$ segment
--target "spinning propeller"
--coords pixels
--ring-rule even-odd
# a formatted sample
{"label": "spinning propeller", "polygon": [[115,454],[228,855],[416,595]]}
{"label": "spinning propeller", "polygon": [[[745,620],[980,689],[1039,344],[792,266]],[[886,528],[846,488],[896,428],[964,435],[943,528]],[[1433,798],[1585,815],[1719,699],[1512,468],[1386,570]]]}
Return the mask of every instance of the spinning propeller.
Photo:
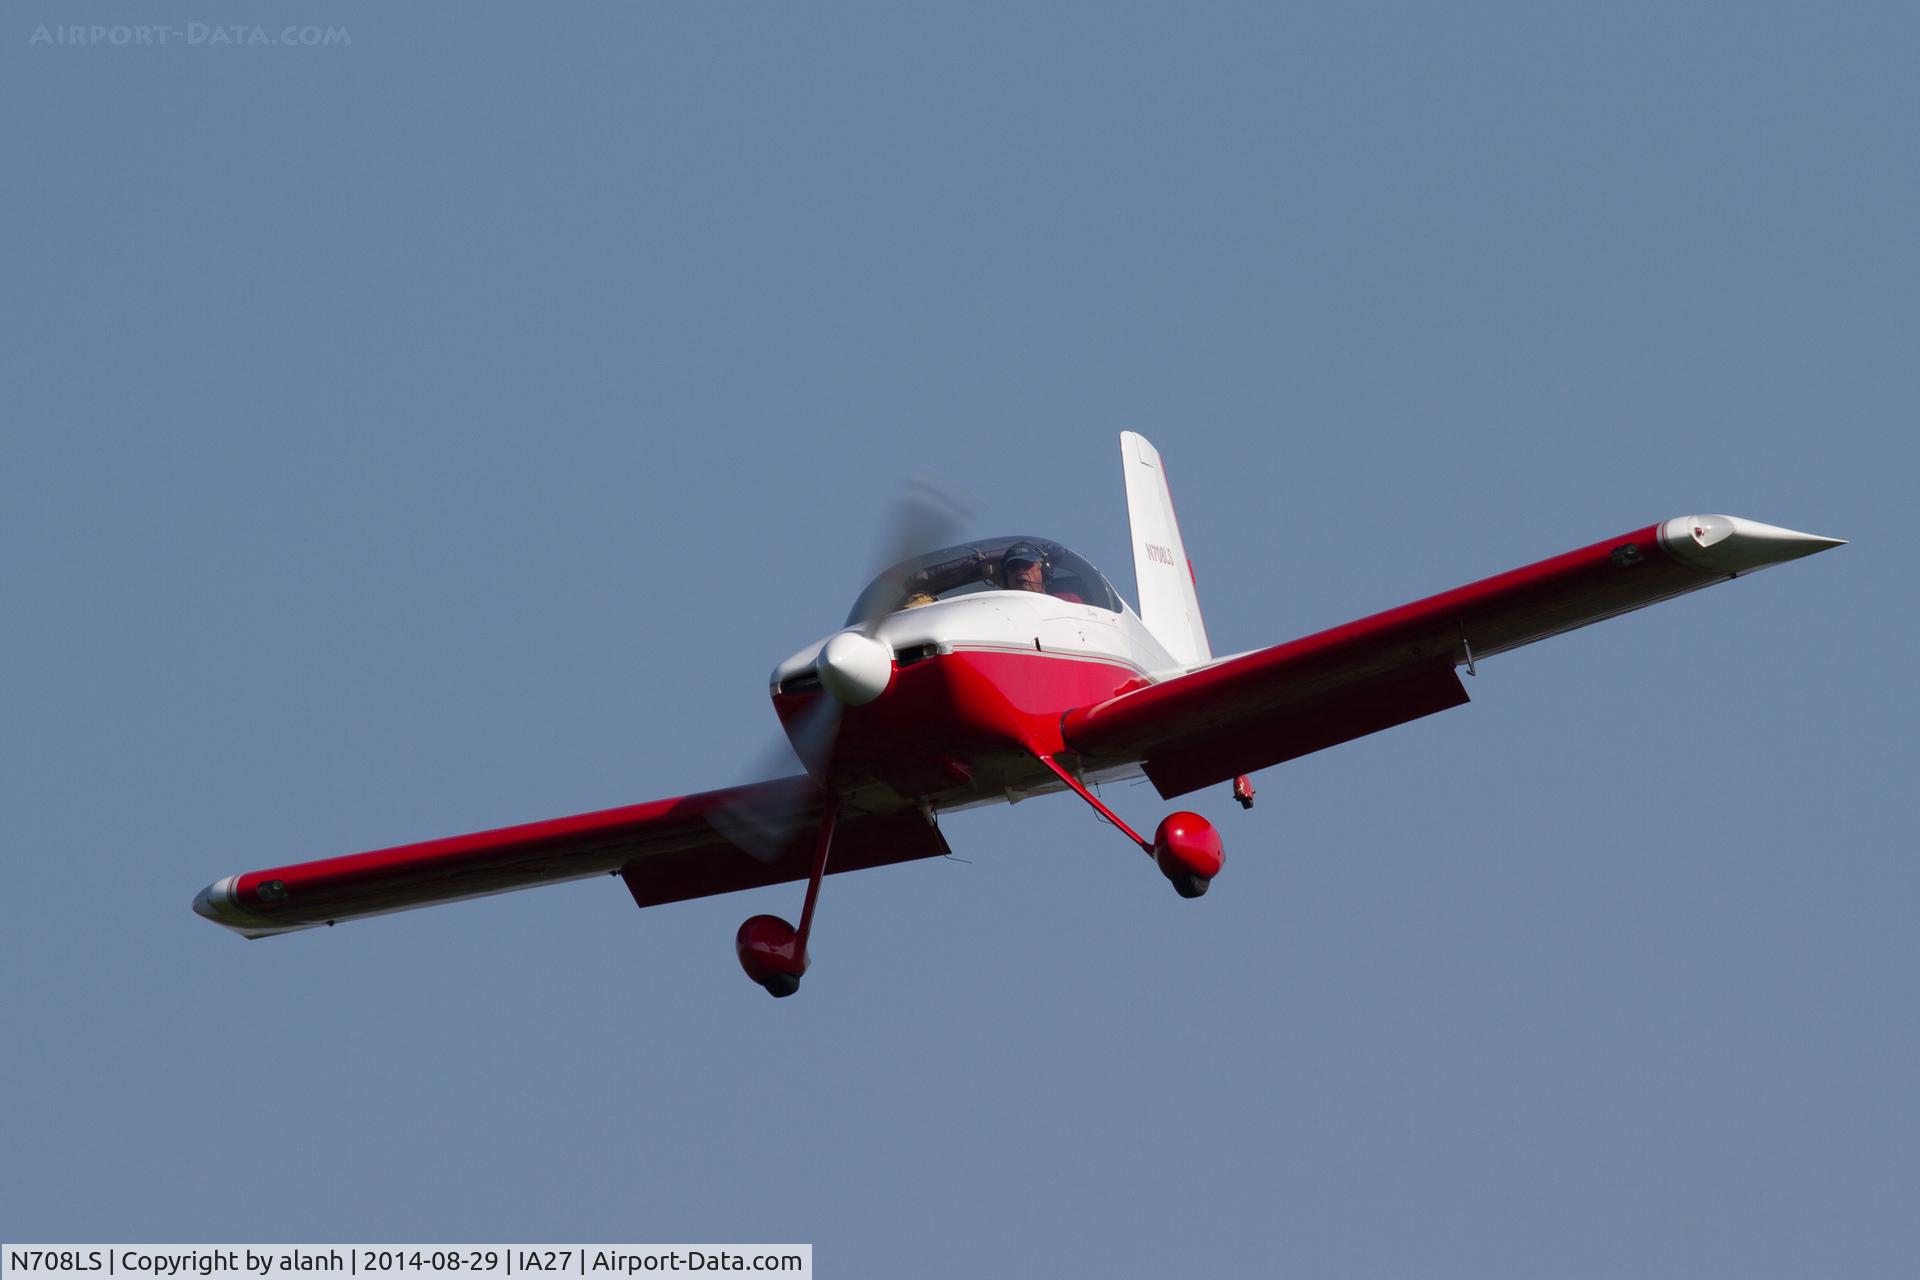
{"label": "spinning propeller", "polygon": [[[894,656],[890,647],[873,636],[877,625],[899,601],[893,592],[873,592],[867,598],[867,607],[847,628],[827,639],[815,664],[824,694],[786,725],[786,737],[768,743],[758,756],[752,775],[757,781],[791,775],[795,759],[820,788],[830,793],[829,770],[844,709],[873,702],[884,693],[892,681]],[[944,483],[922,476],[904,484],[895,498],[874,548],[872,574],[879,574],[912,557],[959,541],[976,506],[968,497]],[[818,799],[797,787],[770,797],[743,798],[716,811],[710,821],[733,843],[766,864],[778,860],[788,849],[799,815]]]}
{"label": "spinning propeller", "polygon": [[[775,769],[795,754],[817,787],[754,788],[732,804],[719,808],[710,821],[734,844],[766,864],[785,856],[792,836],[818,804],[814,852],[799,926],[773,915],[755,915],[742,924],[735,937],[736,954],[749,977],[777,998],[794,994],[808,965],[807,942],[837,821],[840,798],[829,773],[843,709],[873,702],[885,692],[893,678],[894,654],[873,634],[877,623],[900,600],[892,591],[869,592],[864,613],[823,645],[816,664],[822,692],[799,718],[787,725],[788,742],[770,752]],[[875,555],[881,572],[914,555],[955,541],[972,506],[931,481],[922,478],[906,485],[897,498]]]}

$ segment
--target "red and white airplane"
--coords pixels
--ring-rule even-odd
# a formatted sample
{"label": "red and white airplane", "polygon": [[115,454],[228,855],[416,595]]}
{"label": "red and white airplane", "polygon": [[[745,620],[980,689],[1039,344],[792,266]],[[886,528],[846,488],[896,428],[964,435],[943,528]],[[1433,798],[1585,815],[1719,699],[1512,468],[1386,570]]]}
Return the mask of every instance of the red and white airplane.
{"label": "red and white airplane", "polygon": [[1096,795],[1098,784],[1145,775],[1165,799],[1219,784],[1250,808],[1248,773],[1468,702],[1457,668],[1538,640],[1843,543],[1720,514],[1670,518],[1482,581],[1280,645],[1220,658],[1213,656],[1159,453],[1137,433],[1120,436],[1140,608],[1130,609],[1093,565],[1059,544],[1035,537],[993,537],[944,547],[891,565],[859,597],[844,629],[795,653],[772,671],[773,706],[807,772],[778,780],[225,877],[198,893],[193,910],[249,939],[552,882],[616,873],[641,907],[804,879],[808,883],[798,926],[761,914],[740,926],[735,949],[748,976],[778,997],[798,990],[822,875],[948,854],[938,817],[946,811],[1070,790],[1144,850],[1183,897],[1199,897],[1222,868],[1222,838],[1203,816],[1175,811],[1146,839]]}

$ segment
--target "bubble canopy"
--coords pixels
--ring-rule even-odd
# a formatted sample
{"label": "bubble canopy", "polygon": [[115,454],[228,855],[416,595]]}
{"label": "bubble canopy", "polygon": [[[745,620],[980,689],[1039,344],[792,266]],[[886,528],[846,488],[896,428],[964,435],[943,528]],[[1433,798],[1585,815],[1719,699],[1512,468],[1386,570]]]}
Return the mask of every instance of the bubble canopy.
{"label": "bubble canopy", "polygon": [[848,617],[847,626],[894,612],[981,591],[1012,589],[1005,568],[1031,562],[1037,551],[1041,570],[1040,585],[1045,593],[1065,601],[1119,613],[1124,605],[1105,578],[1092,564],[1059,543],[1034,537],[1012,536],[978,540],[933,551],[893,565],[881,573],[860,595]]}

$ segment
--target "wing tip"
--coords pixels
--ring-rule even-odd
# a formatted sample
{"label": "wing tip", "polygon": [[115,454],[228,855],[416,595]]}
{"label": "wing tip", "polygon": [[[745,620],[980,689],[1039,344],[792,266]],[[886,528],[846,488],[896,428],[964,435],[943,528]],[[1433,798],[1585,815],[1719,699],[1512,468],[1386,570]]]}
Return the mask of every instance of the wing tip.
{"label": "wing tip", "polygon": [[1678,517],[1662,524],[1660,538],[1668,550],[1683,562],[1708,571],[1738,574],[1802,558],[1846,544],[1846,540],[1816,535],[1735,516],[1702,514]]}
{"label": "wing tip", "polygon": [[198,891],[191,904],[194,913],[248,940],[253,940],[312,927],[308,924],[278,924],[241,906],[235,897],[234,888],[239,876],[227,876],[210,884]]}

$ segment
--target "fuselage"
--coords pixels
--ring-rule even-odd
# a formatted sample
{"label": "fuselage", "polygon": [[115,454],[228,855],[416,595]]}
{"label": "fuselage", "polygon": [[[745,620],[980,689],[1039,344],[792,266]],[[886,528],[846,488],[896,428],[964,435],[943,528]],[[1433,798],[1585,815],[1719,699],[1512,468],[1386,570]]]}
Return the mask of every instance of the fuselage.
{"label": "fuselage", "polygon": [[[911,805],[946,810],[1061,790],[1063,784],[1035,758],[1037,752],[1071,757],[1071,747],[1060,739],[1064,713],[1161,680],[1182,670],[1124,602],[1118,612],[1033,591],[981,591],[888,614],[869,626],[865,633],[893,652],[893,672],[885,692],[868,704],[842,707],[828,767],[851,804],[879,811]],[[829,635],[776,666],[770,683],[775,710],[791,734],[830,694],[820,688],[818,668]],[[1140,776],[1138,765],[1127,763],[1085,772],[1089,782]]]}

